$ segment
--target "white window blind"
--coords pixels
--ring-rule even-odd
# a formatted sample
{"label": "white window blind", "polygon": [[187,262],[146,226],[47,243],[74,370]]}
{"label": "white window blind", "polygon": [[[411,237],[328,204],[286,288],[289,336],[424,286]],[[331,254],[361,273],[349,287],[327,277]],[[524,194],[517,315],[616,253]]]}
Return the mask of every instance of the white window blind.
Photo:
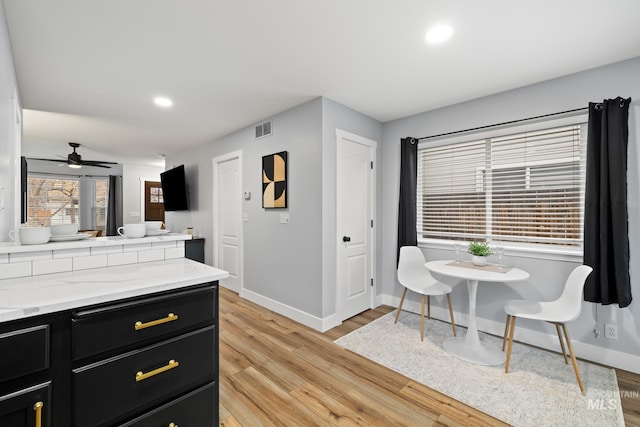
{"label": "white window blind", "polygon": [[428,143],[420,144],[418,156],[418,236],[423,238],[479,240],[574,246],[582,247],[582,240],[586,147],[586,124],[576,124],[460,143],[446,144],[430,147]]}
{"label": "white window blind", "polygon": [[79,223],[79,217],[80,213],[79,204],[79,179],[63,177],[54,177],[28,176],[28,226],[49,226],[55,224],[64,224]]}

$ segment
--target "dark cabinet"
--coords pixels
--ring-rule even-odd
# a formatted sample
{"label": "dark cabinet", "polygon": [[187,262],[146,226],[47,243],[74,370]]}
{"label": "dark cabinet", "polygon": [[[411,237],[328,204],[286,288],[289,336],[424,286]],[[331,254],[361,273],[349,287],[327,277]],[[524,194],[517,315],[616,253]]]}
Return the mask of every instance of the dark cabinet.
{"label": "dark cabinet", "polygon": [[215,313],[216,289],[210,286],[203,289],[177,291],[168,294],[103,306],[74,312],[72,316],[72,356],[74,360],[128,346],[138,346],[147,342],[167,337],[205,325],[212,324]]}
{"label": "dark cabinet", "polygon": [[73,378],[74,425],[85,426],[112,425],[108,423],[125,415],[177,397],[184,392],[213,381],[214,373],[212,366],[214,355],[215,325],[201,330],[185,334],[170,340],[74,370]]}
{"label": "dark cabinet", "polygon": [[170,426],[212,426],[218,424],[218,296],[216,282],[178,289],[0,324],[0,427],[40,426],[45,427]]}
{"label": "dark cabinet", "polygon": [[49,365],[49,346],[50,328],[48,324],[22,329],[14,330],[0,334],[0,355],[2,355],[2,363],[0,363],[0,382],[27,375],[36,372],[48,369]]}
{"label": "dark cabinet", "polygon": [[195,237],[190,240],[185,240],[185,257],[199,262],[204,264],[205,260],[204,250],[205,239],[201,237]]}
{"label": "dark cabinet", "polygon": [[[185,426],[211,426],[218,425],[219,414],[218,413],[217,385],[214,383],[210,383],[153,410],[142,416],[121,425],[120,427],[132,427]],[[215,424],[210,421],[214,420]]]}
{"label": "dark cabinet", "polygon": [[2,396],[0,396],[0,426],[5,427],[32,427],[36,426],[47,427],[51,426],[50,418],[51,408],[51,382],[46,382]]}

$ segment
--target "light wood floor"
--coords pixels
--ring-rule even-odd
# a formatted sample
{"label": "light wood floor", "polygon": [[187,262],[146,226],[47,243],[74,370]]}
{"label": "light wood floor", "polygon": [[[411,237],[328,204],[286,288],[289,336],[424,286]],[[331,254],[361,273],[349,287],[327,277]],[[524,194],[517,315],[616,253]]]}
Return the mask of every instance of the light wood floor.
{"label": "light wood floor", "polygon": [[[220,426],[228,426],[389,426],[505,426],[503,422],[360,356],[333,344],[334,340],[395,309],[385,306],[365,312],[324,333],[320,333],[238,297],[236,293],[220,288]],[[627,426],[640,426],[640,397],[623,398],[623,410]],[[640,375],[618,370],[618,379],[620,390],[640,392]]]}

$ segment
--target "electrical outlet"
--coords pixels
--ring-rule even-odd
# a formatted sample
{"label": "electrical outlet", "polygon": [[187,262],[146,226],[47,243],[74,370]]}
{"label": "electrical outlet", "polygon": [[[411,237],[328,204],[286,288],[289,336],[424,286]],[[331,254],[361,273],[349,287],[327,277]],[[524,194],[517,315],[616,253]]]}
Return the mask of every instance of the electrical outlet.
{"label": "electrical outlet", "polygon": [[613,339],[618,339],[618,334],[617,325],[613,324],[605,324],[604,330],[605,334],[604,334],[606,338]]}

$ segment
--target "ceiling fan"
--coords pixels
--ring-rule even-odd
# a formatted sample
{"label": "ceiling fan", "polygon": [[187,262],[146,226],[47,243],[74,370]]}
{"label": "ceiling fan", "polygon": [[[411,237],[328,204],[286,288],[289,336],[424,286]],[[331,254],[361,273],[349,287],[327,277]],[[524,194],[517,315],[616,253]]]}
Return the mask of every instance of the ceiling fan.
{"label": "ceiling fan", "polygon": [[[67,165],[72,168],[81,168],[81,166],[89,166],[105,168],[111,168],[107,165],[118,164],[115,162],[102,161],[86,160],[82,160],[82,156],[75,151],[80,145],[79,143],[69,142],[69,144],[72,148],[73,152],[68,154],[67,159]],[[32,159],[35,160],[50,161],[55,162],[59,162],[64,161],[59,159]]]}

